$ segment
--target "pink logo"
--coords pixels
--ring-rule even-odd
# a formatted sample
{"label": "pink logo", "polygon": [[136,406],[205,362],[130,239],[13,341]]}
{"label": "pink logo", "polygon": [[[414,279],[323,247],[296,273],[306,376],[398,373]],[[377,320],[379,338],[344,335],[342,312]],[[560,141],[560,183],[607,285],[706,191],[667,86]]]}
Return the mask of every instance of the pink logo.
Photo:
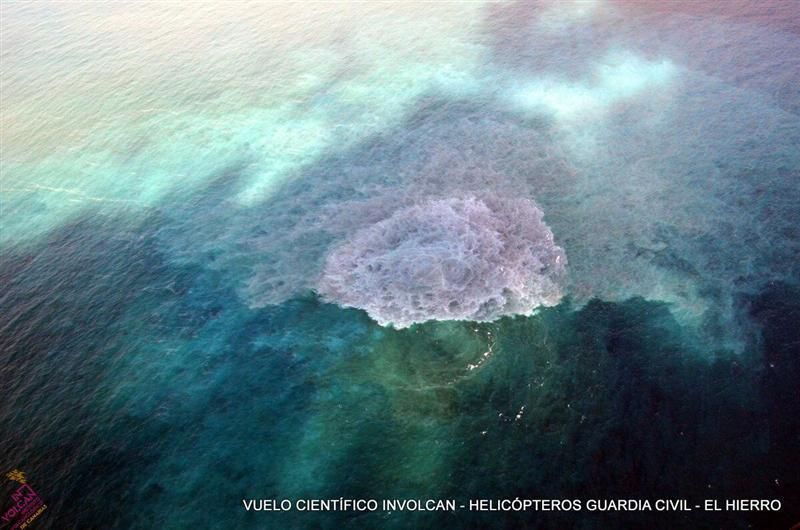
{"label": "pink logo", "polygon": [[1,526],[5,527],[8,524],[10,524],[9,530],[23,530],[29,527],[30,525],[47,507],[39,496],[27,482],[24,473],[18,470],[14,470],[6,474],[7,478],[20,484],[18,488],[11,494],[11,506],[4,509],[0,515]]}

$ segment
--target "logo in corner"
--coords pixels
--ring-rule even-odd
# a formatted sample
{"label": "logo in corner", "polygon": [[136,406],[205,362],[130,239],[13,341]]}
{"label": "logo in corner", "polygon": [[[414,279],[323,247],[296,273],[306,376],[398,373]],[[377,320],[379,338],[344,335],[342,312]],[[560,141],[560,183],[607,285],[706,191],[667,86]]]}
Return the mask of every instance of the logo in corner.
{"label": "logo in corner", "polygon": [[39,496],[28,483],[26,474],[18,469],[14,469],[6,473],[5,477],[9,480],[18,484],[11,494],[11,505],[3,509],[0,513],[0,528],[11,530],[24,530],[29,528],[30,524],[44,512],[47,507]]}

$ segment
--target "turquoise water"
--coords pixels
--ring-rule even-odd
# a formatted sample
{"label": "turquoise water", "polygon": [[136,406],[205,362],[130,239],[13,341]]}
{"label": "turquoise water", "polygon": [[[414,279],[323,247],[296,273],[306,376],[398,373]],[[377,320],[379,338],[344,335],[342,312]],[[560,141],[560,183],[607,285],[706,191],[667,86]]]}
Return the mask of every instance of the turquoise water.
{"label": "turquoise water", "polygon": [[[2,143],[0,195],[0,376],[0,469],[23,469],[48,507],[33,528],[787,528],[800,520],[800,383],[800,209],[800,23],[792,2],[737,2],[714,5],[588,2],[333,4],[2,3]],[[781,512],[657,513],[639,512],[246,512],[241,499],[342,498],[384,499],[625,498],[780,498]],[[400,265],[378,278],[357,270],[330,296],[331,257],[353,253]],[[430,267],[450,265],[446,290],[421,289],[431,300],[373,304],[384,291],[425,287]],[[431,206],[475,200],[493,212],[467,216],[475,232]],[[455,292],[483,303],[475,321],[445,319]],[[375,320],[409,303],[420,324],[382,327]],[[428,242],[413,226],[431,218],[457,223]],[[523,259],[489,250],[521,240],[535,249]],[[546,291],[527,291],[553,272],[559,248],[567,262]],[[520,277],[533,306],[507,295]],[[496,219],[533,219],[542,217],[505,233]],[[514,299],[501,311],[489,301]],[[527,216],[508,216],[511,203]]]}

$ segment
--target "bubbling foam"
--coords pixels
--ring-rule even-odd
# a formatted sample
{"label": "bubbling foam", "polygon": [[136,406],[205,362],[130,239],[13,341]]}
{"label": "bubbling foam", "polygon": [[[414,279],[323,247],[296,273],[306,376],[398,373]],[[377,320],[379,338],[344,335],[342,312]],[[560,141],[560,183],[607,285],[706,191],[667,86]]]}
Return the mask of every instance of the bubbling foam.
{"label": "bubbling foam", "polygon": [[562,248],[555,244],[552,232],[542,219],[543,213],[532,200],[524,199],[509,199],[488,196],[432,200],[398,210],[388,218],[361,229],[330,252],[316,290],[324,299],[343,306],[363,309],[380,324],[402,328],[429,320],[458,320],[491,321],[510,314],[531,314],[537,307],[556,305],[562,297],[560,281],[565,272],[566,256]]}

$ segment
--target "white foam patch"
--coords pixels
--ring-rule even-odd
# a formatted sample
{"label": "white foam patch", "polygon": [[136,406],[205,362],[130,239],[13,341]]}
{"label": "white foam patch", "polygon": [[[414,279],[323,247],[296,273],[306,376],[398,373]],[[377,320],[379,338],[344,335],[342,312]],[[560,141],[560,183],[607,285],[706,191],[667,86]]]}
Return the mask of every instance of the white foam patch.
{"label": "white foam patch", "polygon": [[446,199],[427,202],[396,211],[392,216],[357,232],[328,255],[324,272],[317,288],[324,298],[344,306],[363,309],[380,324],[403,328],[412,324],[432,320],[457,320],[492,321],[505,315],[530,314],[538,307],[555,305],[562,297],[560,281],[565,272],[566,258],[564,251],[554,243],[552,231],[543,223],[541,210],[529,199],[470,198]]}

